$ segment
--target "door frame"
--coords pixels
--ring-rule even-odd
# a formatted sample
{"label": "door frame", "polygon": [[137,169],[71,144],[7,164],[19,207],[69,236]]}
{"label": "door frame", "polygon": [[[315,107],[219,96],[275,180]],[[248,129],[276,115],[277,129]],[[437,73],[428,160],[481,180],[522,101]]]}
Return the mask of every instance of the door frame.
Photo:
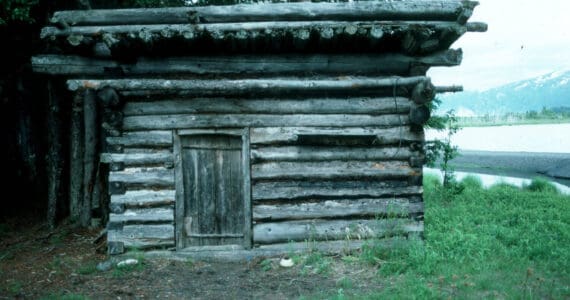
{"label": "door frame", "polygon": [[244,224],[243,233],[244,237],[242,246],[246,249],[252,248],[252,220],[251,199],[250,142],[250,132],[249,128],[242,128],[240,129],[191,129],[173,130],[174,171],[175,175],[175,234],[176,250],[184,249],[184,237],[183,232],[185,212],[183,166],[182,157],[181,138],[185,136],[200,135],[220,135],[237,136],[241,138],[242,142],[242,152],[241,156],[243,181],[243,202]]}

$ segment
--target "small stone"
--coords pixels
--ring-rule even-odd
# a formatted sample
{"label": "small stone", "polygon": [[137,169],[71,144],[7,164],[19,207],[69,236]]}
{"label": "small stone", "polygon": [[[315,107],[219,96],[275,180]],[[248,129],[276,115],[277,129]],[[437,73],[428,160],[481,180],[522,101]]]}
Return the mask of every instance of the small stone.
{"label": "small stone", "polygon": [[130,258],[132,259],[127,259],[118,263],[117,262],[117,267],[122,267],[130,265],[134,265],[138,264],[138,260],[136,259],[134,259]]}
{"label": "small stone", "polygon": [[113,265],[111,261],[107,260],[108,261],[104,261],[97,264],[96,269],[103,272],[107,271],[111,269]]}
{"label": "small stone", "polygon": [[279,265],[282,267],[288,268],[293,266],[294,264],[293,260],[291,258],[285,257],[280,260]]}

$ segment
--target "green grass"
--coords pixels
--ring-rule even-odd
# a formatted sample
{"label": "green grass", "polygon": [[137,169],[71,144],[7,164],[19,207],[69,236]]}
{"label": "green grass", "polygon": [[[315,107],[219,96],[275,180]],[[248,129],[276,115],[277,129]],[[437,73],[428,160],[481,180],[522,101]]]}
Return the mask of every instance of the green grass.
{"label": "green grass", "polygon": [[[468,177],[461,183],[464,188],[460,194],[450,196],[441,186],[437,178],[426,175],[424,182],[426,211],[425,216],[425,240],[395,250],[388,250],[372,243],[363,249],[360,260],[378,266],[378,277],[385,285],[381,290],[355,297],[367,299],[440,299],[444,298],[467,299],[495,298],[518,299],[561,299],[570,298],[570,197],[558,194],[547,181],[537,179],[523,189],[505,184],[496,185],[487,190],[482,188],[479,178]],[[330,291],[330,297],[338,297],[337,291]]]}

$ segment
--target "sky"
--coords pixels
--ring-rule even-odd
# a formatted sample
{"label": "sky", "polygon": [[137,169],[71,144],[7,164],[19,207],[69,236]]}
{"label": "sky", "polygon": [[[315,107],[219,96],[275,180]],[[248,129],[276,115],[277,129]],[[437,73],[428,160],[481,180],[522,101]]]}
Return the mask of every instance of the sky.
{"label": "sky", "polygon": [[465,90],[477,90],[481,91],[508,83],[526,79],[557,71],[570,70],[570,18],[567,14],[570,10],[570,0],[479,0],[480,4],[469,21],[480,21],[488,24],[488,31],[483,33],[469,32],[462,36],[451,48],[463,48],[463,60],[461,66],[432,68],[428,73],[435,85],[463,85]]}

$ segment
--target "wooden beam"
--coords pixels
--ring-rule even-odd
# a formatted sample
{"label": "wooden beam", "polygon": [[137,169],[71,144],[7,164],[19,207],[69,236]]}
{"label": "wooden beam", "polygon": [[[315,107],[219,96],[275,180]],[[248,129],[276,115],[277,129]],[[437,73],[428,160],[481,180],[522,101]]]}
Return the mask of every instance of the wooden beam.
{"label": "wooden beam", "polygon": [[100,161],[103,163],[107,163],[111,164],[116,163],[121,163],[127,166],[138,166],[161,165],[168,164],[172,165],[174,161],[174,157],[172,153],[130,153],[126,154],[120,153],[102,153],[100,156]]}
{"label": "wooden beam", "polygon": [[394,96],[393,87],[414,87],[420,83],[429,82],[429,78],[424,76],[414,77],[389,77],[371,78],[365,77],[347,78],[341,77],[321,79],[293,78],[247,79],[189,80],[141,79],[82,80],[67,80],[69,90],[74,91],[84,88],[102,88],[108,86],[116,89],[124,95],[138,95],[167,94],[171,92],[185,91],[184,95],[207,96],[222,96],[254,94],[259,95],[266,94],[281,95],[297,95],[301,93],[317,93],[331,95],[337,92],[351,93],[353,95],[365,92],[376,91],[383,88],[389,91],[389,95]]}
{"label": "wooden beam", "polygon": [[251,150],[251,157],[253,162],[268,161],[329,161],[333,160],[342,161],[363,161],[405,160],[409,159],[414,153],[407,147],[384,147],[380,148],[362,147],[329,147],[307,146],[286,146],[284,147],[264,147]]}
{"label": "wooden beam", "polygon": [[359,137],[363,137],[368,136],[373,138],[370,145],[406,144],[412,142],[418,142],[423,141],[424,137],[423,131],[419,132],[411,132],[408,126],[380,127],[363,127],[341,128],[311,127],[298,127],[294,126],[290,127],[251,128],[251,143],[259,145],[282,145],[297,144],[302,140],[303,136],[343,136],[348,137],[352,136]]}
{"label": "wooden beam", "polygon": [[213,128],[258,127],[291,126],[336,126],[341,127],[350,126],[354,127],[359,126],[401,126],[409,124],[408,116],[392,114],[375,116],[367,115],[329,114],[328,115],[302,114],[280,115],[258,114],[181,114],[179,115],[161,115],[129,116],[124,119],[123,130],[127,131],[142,130],[158,130],[173,129],[196,128]]}
{"label": "wooden beam", "polygon": [[300,55],[296,54],[276,55],[248,55],[220,56],[170,57],[158,59],[141,57],[133,64],[125,64],[109,59],[95,59],[78,56],[42,55],[32,57],[32,64],[34,72],[55,75],[78,76],[104,76],[118,73],[125,76],[165,74],[194,74],[198,75],[211,74],[269,74],[285,76],[302,74],[357,75],[405,75],[411,66],[421,65],[426,66],[456,66],[460,64],[462,59],[462,49],[450,49],[424,56],[409,56],[391,53],[379,54],[362,54]]}
{"label": "wooden beam", "polygon": [[245,4],[217,6],[139,9],[94,10],[84,11],[62,11],[56,12],[50,22],[56,24],[62,21],[75,26],[127,24],[187,24],[237,22],[292,21],[309,21],[328,20],[332,21],[363,20],[439,20],[456,21],[461,16],[465,16],[464,10],[472,10],[478,3],[474,1],[443,1],[438,1],[382,2],[328,3],[281,3],[249,5]]}
{"label": "wooden beam", "polygon": [[362,199],[340,200],[323,200],[318,202],[270,205],[266,204],[262,205],[255,205],[253,208],[253,219],[257,221],[269,221],[292,220],[327,218],[368,217],[394,217],[398,216],[403,217],[407,217],[411,214],[424,213],[423,202],[412,202],[408,199],[404,198],[386,198],[384,199]]}
{"label": "wooden beam", "polygon": [[84,150],[83,161],[84,165],[83,184],[83,188],[84,190],[79,223],[84,227],[90,226],[91,220],[91,211],[93,199],[93,193],[95,186],[98,161],[97,157],[98,135],[96,95],[94,90],[89,89],[84,92],[83,110],[84,114]]}
{"label": "wooden beam", "polygon": [[172,131],[140,131],[136,132],[124,132],[122,136],[116,137],[106,137],[107,142],[111,145],[118,145],[124,147],[171,147],[173,142]]}
{"label": "wooden beam", "polygon": [[117,224],[120,228],[122,225],[133,224],[163,223],[173,224],[174,216],[174,209],[170,208],[146,208],[142,209],[127,209],[123,214],[117,214],[111,213],[108,221],[112,224]]}
{"label": "wooden beam", "polygon": [[256,224],[253,228],[254,236],[254,243],[264,244],[283,243],[291,241],[304,241],[341,240],[349,239],[354,240],[372,238],[388,237],[398,235],[423,232],[423,222],[417,222],[409,219],[347,220],[306,220]]}
{"label": "wooden beam", "polygon": [[174,226],[170,224],[166,225],[129,225],[123,226],[121,230],[109,230],[107,234],[109,242],[123,242],[125,247],[131,248],[142,249],[156,248],[173,247],[174,245]]}
{"label": "wooden beam", "polygon": [[174,188],[174,173],[172,169],[160,168],[130,168],[123,171],[109,172],[109,183],[119,182],[128,187],[147,188]]}
{"label": "wooden beam", "polygon": [[111,195],[111,203],[123,205],[128,208],[141,208],[163,206],[173,205],[175,202],[175,190],[137,190],[133,191],[128,191],[122,195]]}
{"label": "wooden beam", "polygon": [[325,180],[336,179],[372,179],[389,179],[406,178],[420,172],[411,168],[407,162],[390,161],[388,162],[349,162],[333,161],[331,162],[276,162],[253,164],[251,170],[251,175],[253,180],[314,180],[321,179]]}
{"label": "wooden beam", "polygon": [[79,221],[81,217],[83,199],[84,195],[84,187],[83,183],[84,179],[84,135],[83,129],[84,125],[83,118],[83,93],[77,92],[73,97],[71,112],[70,135],[70,181],[69,185],[70,217],[72,220]]}
{"label": "wooden beam", "polygon": [[283,203],[302,200],[312,201],[316,201],[320,199],[339,199],[358,198],[407,197],[411,196],[416,197],[422,193],[423,189],[421,185],[409,185],[406,179],[374,180],[354,180],[346,179],[344,180],[317,180],[309,181],[297,180],[267,181],[255,182],[252,186],[252,198],[255,203],[283,201]]}
{"label": "wooden beam", "polygon": [[170,100],[147,102],[126,102],[123,112],[126,116],[143,115],[195,114],[200,113],[239,114],[342,114],[362,114],[375,115],[397,113],[409,113],[412,102],[408,98],[400,97],[378,98],[364,97],[356,98],[336,98],[314,99],[287,99],[281,98],[259,99],[204,98],[177,100]]}

